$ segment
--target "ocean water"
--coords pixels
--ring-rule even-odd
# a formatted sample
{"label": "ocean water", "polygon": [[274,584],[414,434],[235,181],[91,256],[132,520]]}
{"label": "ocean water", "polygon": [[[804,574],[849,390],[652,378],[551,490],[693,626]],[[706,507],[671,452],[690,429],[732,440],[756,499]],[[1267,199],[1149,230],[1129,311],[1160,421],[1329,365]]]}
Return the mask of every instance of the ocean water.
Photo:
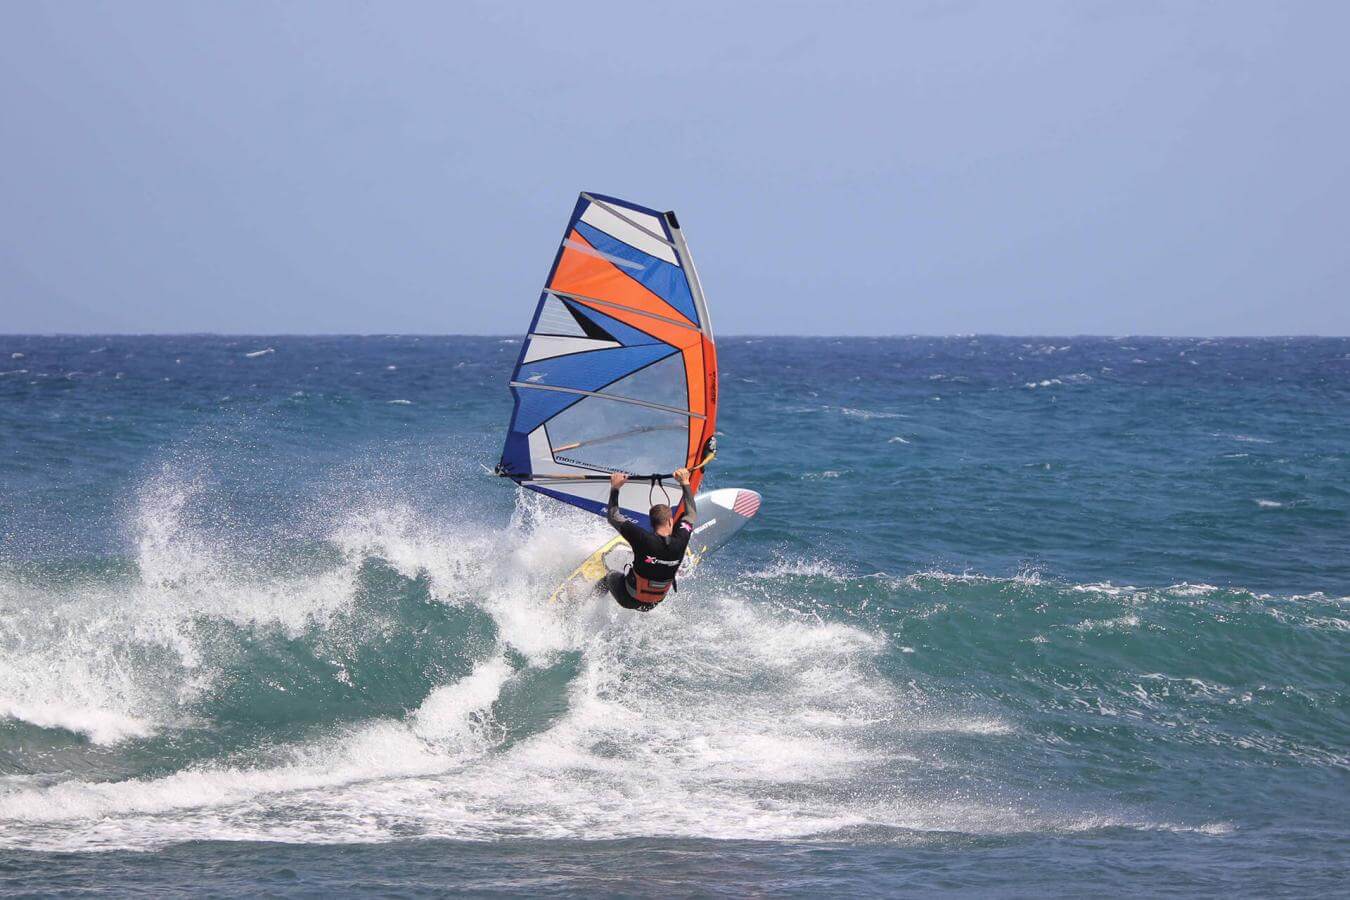
{"label": "ocean water", "polygon": [[490,475],[511,405],[505,382],[519,346],[508,339],[448,337],[6,337],[0,352],[0,893],[246,893],[783,895],[1345,895],[1350,882],[1350,339],[951,338],[722,340],[721,450],[707,484],[756,488],[765,499],[758,519],[658,612],[641,617],[601,601],[560,611],[543,598],[607,534],[603,523],[526,495]]}

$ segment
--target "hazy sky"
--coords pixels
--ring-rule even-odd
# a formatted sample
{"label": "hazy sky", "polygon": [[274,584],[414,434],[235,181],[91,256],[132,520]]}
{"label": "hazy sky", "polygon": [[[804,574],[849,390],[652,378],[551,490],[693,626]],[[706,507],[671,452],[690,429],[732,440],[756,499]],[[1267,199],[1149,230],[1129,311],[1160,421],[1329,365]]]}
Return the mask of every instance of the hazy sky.
{"label": "hazy sky", "polygon": [[0,4],[0,332],[515,332],[523,330],[578,190],[605,192],[680,213],[720,333],[1350,334],[1350,2],[984,2],[362,3],[13,2]]}

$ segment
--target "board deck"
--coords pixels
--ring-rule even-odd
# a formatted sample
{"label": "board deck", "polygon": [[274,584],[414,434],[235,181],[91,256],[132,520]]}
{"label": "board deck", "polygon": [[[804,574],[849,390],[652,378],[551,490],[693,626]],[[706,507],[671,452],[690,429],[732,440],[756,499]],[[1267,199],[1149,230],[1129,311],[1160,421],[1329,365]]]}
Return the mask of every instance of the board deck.
{"label": "board deck", "polygon": [[[680,574],[682,579],[695,570],[703,559],[727,543],[758,511],[761,499],[758,493],[749,489],[724,488],[698,494],[695,499],[700,520],[695,527]],[[632,561],[632,550],[621,536],[615,535],[578,566],[550,596],[550,603],[569,602],[595,593],[597,583],[610,572],[623,572]]]}

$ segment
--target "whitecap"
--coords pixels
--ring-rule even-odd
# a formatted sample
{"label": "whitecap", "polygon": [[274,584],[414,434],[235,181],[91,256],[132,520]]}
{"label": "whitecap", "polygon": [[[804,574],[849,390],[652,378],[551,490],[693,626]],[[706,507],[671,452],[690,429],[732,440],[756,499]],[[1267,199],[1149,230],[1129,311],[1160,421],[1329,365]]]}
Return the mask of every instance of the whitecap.
{"label": "whitecap", "polygon": [[748,573],[746,577],[758,579],[774,579],[786,577],[817,577],[843,581],[846,577],[845,572],[833,564],[820,559],[798,558],[779,558],[771,565],[764,569]]}
{"label": "whitecap", "polygon": [[870,410],[857,408],[845,407],[840,407],[839,410],[843,415],[868,421],[874,419],[892,419],[905,417],[901,414],[892,412]]}
{"label": "whitecap", "polygon": [[1076,584],[1069,589],[1076,593],[1094,593],[1103,594],[1110,597],[1118,597],[1128,594],[1138,593],[1139,589],[1130,585],[1116,586],[1109,582],[1097,582],[1099,583]]}
{"label": "whitecap", "polygon": [[153,724],[141,718],[112,710],[71,705],[52,698],[45,698],[39,705],[0,697],[0,719],[10,718],[46,729],[57,729],[83,735],[97,745],[110,745],[129,738],[143,738],[155,733]]}
{"label": "whitecap", "polygon": [[275,353],[275,349],[271,347],[268,347],[263,349],[246,353],[244,354],[245,358],[255,358],[270,354]]}
{"label": "whitecap", "polygon": [[1194,583],[1184,582],[1172,585],[1167,588],[1168,592],[1176,596],[1187,597],[1202,596],[1213,593],[1219,590],[1216,586],[1204,583]]}
{"label": "whitecap", "polygon": [[1071,626],[1073,630],[1081,632],[1089,632],[1127,630],[1137,628],[1141,623],[1140,618],[1134,613],[1117,617],[1102,619],[1088,619]]}

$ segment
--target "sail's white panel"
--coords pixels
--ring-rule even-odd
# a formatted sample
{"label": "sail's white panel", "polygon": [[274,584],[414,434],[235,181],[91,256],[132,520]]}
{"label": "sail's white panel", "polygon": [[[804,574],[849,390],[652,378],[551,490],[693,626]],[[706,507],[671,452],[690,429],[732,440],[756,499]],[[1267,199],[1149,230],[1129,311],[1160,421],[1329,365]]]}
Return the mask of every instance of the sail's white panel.
{"label": "sail's white panel", "polygon": [[531,334],[522,362],[528,363],[575,353],[614,348],[622,345],[617,342],[579,337],[565,337]]}
{"label": "sail's white panel", "polygon": [[561,300],[552,294],[545,294],[535,328],[536,333],[543,334],[585,337],[586,333],[576,319],[567,309]]}
{"label": "sail's white panel", "polygon": [[529,434],[528,441],[533,472],[538,475],[559,474],[567,472],[569,468],[555,463],[546,427],[541,425]]}
{"label": "sail's white panel", "polygon": [[[592,201],[580,218],[584,222],[656,258],[678,265],[677,257],[672,247]],[[654,217],[633,211],[625,211],[624,215],[656,235],[665,234],[660,221]]]}

